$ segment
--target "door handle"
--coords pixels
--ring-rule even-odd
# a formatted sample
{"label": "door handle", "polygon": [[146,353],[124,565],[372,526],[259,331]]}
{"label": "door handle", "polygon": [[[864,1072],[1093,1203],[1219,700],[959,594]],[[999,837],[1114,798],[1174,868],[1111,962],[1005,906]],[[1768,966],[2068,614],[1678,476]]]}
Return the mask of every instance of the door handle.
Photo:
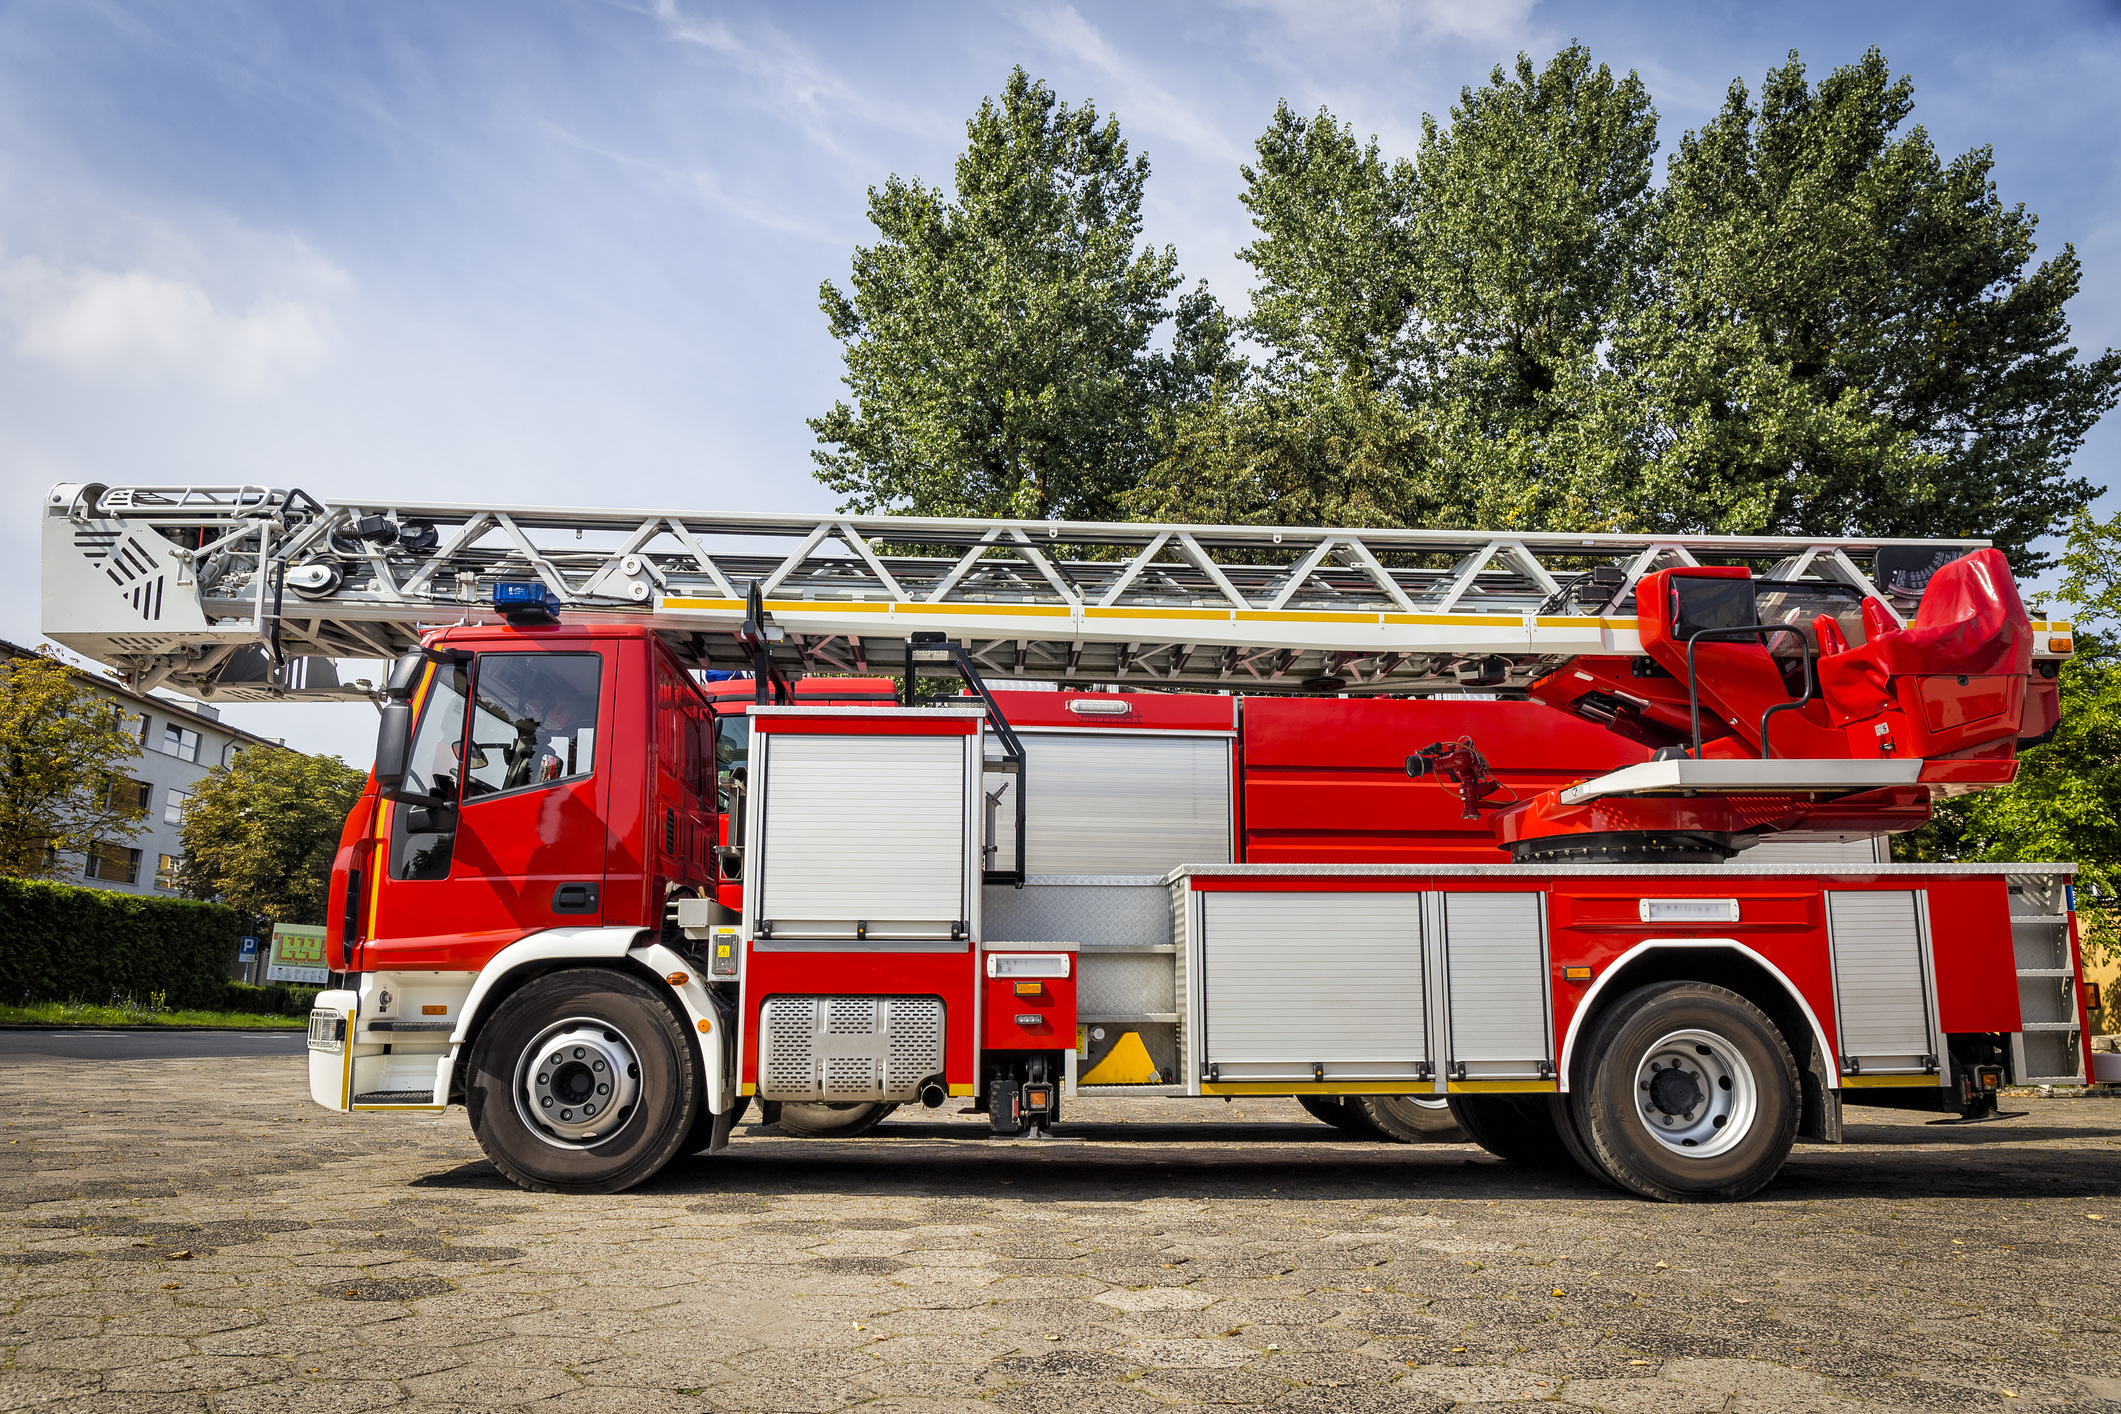
{"label": "door handle", "polygon": [[592,882],[572,882],[558,885],[554,892],[551,911],[562,914],[586,914],[597,913],[599,906],[599,884]]}

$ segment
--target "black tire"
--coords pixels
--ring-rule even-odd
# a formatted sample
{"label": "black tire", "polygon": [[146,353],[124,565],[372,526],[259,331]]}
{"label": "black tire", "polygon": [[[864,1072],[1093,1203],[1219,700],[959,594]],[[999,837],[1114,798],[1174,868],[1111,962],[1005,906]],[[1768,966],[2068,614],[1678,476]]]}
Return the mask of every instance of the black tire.
{"label": "black tire", "polygon": [[[475,1135],[495,1166],[520,1187],[537,1192],[599,1194],[623,1191],[652,1177],[681,1150],[702,1107],[703,1079],[683,1018],[645,982],[614,969],[580,968],[548,974],[508,997],[482,1028],[474,1045],[465,1090],[467,1112]],[[583,1116],[591,1105],[616,1106],[610,1129],[579,1115],[571,1119],[579,1133],[564,1136],[549,1122],[532,1123],[532,1094],[566,1105],[569,1094],[586,1093]],[[556,1067],[529,1064],[564,1052],[585,1053]],[[618,1087],[611,1096],[600,1098],[598,1083]],[[623,1055],[633,1056],[623,1079],[619,1073]],[[590,1068],[610,1062],[601,1079]]]}
{"label": "black tire", "polygon": [[853,1138],[869,1133],[898,1107],[894,1103],[844,1102],[781,1102],[778,1126],[787,1136],[808,1138]]}
{"label": "black tire", "polygon": [[1372,1127],[1385,1137],[1403,1143],[1435,1143],[1452,1144],[1469,1142],[1468,1136],[1451,1111],[1445,1097],[1407,1095],[1403,1096],[1365,1096],[1354,1099],[1349,1107],[1362,1115]]}
{"label": "black tire", "polygon": [[1296,1097],[1301,1107],[1315,1118],[1355,1137],[1367,1140],[1377,1140],[1385,1137],[1360,1109],[1343,1097],[1320,1095],[1301,1095]]}
{"label": "black tire", "polygon": [[1470,1140],[1498,1158],[1523,1167],[1548,1170],[1572,1169],[1578,1166],[1557,1124],[1555,1096],[1497,1094],[1493,1095],[1454,1095],[1449,1098],[1449,1111]]}
{"label": "black tire", "polygon": [[1729,989],[1699,983],[1665,982],[1639,988],[1617,1000],[1598,1017],[1583,1046],[1582,1079],[1569,1098],[1578,1135],[1613,1181],[1638,1194],[1668,1202],[1744,1199],[1765,1186],[1781,1168],[1793,1146],[1801,1105],[1796,1061],[1780,1032],[1759,1008]]}

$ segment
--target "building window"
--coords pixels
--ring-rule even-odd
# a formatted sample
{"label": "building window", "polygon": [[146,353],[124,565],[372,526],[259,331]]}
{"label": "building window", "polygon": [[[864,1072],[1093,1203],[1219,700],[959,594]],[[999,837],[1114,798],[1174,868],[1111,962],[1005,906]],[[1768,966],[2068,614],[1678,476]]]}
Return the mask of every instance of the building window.
{"label": "building window", "polygon": [[190,797],[190,793],[168,788],[165,792],[164,822],[172,824],[181,824],[183,807]]}
{"label": "building window", "polygon": [[178,886],[177,874],[182,857],[160,853],[154,882],[157,887],[167,890],[175,890]]}
{"label": "building window", "polygon": [[174,723],[167,723],[164,728],[161,744],[161,749],[164,753],[195,764],[198,759],[200,737],[198,732],[182,728]]}
{"label": "building window", "polygon": [[141,850],[107,842],[99,842],[88,850],[85,877],[131,884],[137,883],[142,854]]}
{"label": "building window", "polygon": [[28,841],[24,848],[24,863],[31,867],[49,870],[57,865],[57,851],[48,836]]}
{"label": "building window", "polygon": [[125,813],[145,815],[150,806],[152,789],[149,783],[122,777],[112,779],[108,797],[109,809]]}

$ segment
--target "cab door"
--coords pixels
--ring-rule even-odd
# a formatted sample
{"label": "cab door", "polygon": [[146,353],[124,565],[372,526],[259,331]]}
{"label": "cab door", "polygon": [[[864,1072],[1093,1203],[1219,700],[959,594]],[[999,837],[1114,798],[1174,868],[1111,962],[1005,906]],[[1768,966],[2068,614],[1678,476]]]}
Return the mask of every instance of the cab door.
{"label": "cab door", "polygon": [[451,801],[452,805],[391,805],[387,861],[365,965],[369,968],[475,969],[508,944],[543,928],[600,922],[604,901],[611,733],[617,674],[607,645],[579,641],[516,645],[433,670],[413,736],[407,790]]}

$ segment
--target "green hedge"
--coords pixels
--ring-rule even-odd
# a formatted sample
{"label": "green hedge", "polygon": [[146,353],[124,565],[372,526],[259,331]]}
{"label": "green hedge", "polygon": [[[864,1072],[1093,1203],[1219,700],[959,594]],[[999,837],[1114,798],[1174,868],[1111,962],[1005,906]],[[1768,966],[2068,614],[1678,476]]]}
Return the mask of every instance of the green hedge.
{"label": "green hedge", "polygon": [[[0,878],[0,1000],[105,1002],[112,994],[144,1001],[161,991],[169,1008],[228,1009],[229,975],[243,932],[240,914],[226,906],[189,900],[126,894],[49,882]],[[286,990],[279,988],[244,988],[252,994]]]}
{"label": "green hedge", "polygon": [[262,1015],[307,1016],[317,995],[325,989],[284,983],[275,983],[257,986],[237,981],[230,981],[225,984],[225,998],[220,1008],[227,1011]]}

